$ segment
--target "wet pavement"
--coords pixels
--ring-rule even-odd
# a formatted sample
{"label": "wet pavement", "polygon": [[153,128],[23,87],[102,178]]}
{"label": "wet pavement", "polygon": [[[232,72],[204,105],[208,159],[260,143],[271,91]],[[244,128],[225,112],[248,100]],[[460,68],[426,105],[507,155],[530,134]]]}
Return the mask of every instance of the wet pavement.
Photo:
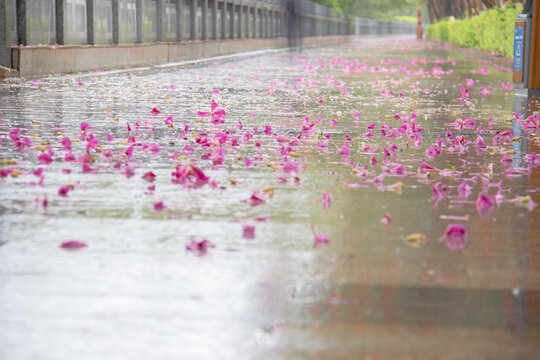
{"label": "wet pavement", "polygon": [[0,84],[0,328],[0,359],[323,359],[535,359],[540,352],[540,195],[539,118],[513,115],[521,103],[507,83],[511,73],[434,44],[403,39],[362,39],[346,44],[168,68],[9,80]]}

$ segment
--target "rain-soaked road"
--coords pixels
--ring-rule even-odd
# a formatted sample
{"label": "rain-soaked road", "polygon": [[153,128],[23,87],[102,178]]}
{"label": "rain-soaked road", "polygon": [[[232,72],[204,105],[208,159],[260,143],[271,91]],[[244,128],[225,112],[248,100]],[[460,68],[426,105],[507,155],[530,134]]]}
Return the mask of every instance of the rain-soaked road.
{"label": "rain-soaked road", "polygon": [[[5,81],[0,88],[0,359],[406,359],[535,359],[540,355],[540,166],[537,119],[514,117],[514,89],[505,89],[511,75],[503,69],[473,61],[460,53],[407,39],[363,40],[341,45],[173,68]],[[214,99],[218,107],[207,115]]]}

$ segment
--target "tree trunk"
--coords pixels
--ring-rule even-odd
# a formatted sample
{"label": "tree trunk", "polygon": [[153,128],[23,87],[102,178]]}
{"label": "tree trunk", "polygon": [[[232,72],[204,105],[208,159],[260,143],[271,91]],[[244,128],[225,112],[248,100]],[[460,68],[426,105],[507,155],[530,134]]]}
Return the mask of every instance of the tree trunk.
{"label": "tree trunk", "polygon": [[494,7],[498,5],[496,0],[482,0],[483,4],[489,9]]}

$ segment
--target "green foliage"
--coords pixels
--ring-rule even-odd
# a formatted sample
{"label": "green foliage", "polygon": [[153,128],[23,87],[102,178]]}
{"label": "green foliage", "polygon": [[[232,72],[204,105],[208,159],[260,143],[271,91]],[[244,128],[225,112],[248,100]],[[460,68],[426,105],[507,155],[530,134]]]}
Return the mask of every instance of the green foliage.
{"label": "green foliage", "polygon": [[396,16],[392,19],[395,21],[399,21],[411,23],[415,23],[416,24],[418,20],[417,17],[418,16]]}
{"label": "green foliage", "polygon": [[426,37],[451,42],[463,47],[473,47],[498,52],[508,57],[513,56],[513,41],[515,21],[517,16],[522,10],[522,6],[510,6],[505,9],[493,8],[475,17],[457,20],[445,19],[433,24],[429,25],[426,30]]}
{"label": "green foliage", "polygon": [[347,13],[351,15],[382,20],[393,20],[397,16],[416,16],[416,9],[422,9],[424,14],[427,14],[426,8],[423,0],[312,0],[315,2],[328,7],[332,8],[337,11]]}

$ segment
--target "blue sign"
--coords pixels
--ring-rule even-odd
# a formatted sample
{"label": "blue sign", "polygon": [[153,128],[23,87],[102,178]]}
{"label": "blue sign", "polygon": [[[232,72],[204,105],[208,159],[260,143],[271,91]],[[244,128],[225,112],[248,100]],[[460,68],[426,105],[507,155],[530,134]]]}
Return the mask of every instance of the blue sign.
{"label": "blue sign", "polygon": [[514,44],[514,71],[522,71],[523,69],[523,59],[524,31],[524,27],[516,27],[515,29]]}

